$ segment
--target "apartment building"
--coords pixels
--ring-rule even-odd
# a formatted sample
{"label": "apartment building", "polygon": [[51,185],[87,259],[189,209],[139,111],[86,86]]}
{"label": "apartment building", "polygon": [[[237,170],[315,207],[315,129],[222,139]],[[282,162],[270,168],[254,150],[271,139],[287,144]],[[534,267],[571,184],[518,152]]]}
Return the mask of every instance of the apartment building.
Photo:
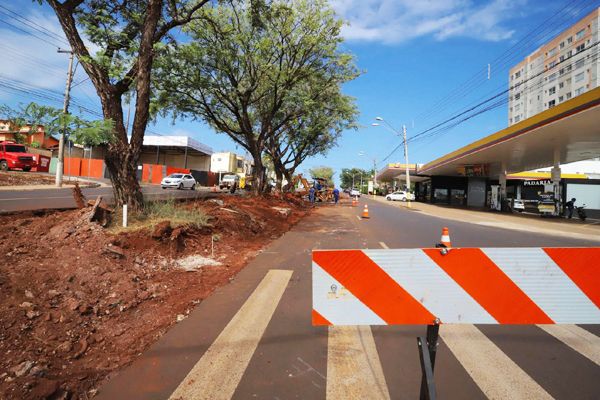
{"label": "apartment building", "polygon": [[598,61],[600,12],[599,7],[549,42],[528,56],[521,62],[509,70],[509,101],[508,126],[512,125],[579,95],[599,86],[600,65]]}

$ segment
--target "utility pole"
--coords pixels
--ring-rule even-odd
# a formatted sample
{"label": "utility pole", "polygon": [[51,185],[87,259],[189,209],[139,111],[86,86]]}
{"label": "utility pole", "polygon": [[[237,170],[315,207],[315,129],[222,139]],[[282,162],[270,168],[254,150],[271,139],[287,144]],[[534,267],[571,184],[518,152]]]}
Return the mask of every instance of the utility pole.
{"label": "utility pole", "polygon": [[374,173],[373,178],[373,198],[375,198],[375,192],[377,184],[376,177],[376,172],[377,174],[376,167],[376,160],[374,157],[373,162],[373,169]]}
{"label": "utility pole", "polygon": [[411,209],[411,205],[410,198],[408,197],[410,194],[410,179],[409,166],[408,151],[407,136],[406,127],[407,126],[403,125],[403,135],[404,147],[406,174],[407,196],[407,207]]}
{"label": "utility pole", "polygon": [[[68,114],[68,110],[70,98],[70,92],[72,80],[73,71],[72,70],[73,66],[74,52],[71,50],[63,50],[59,48],[57,51],[59,53],[66,53],[70,54],[69,59],[69,64],[64,98],[63,113],[65,116]],[[58,158],[55,183],[57,187],[62,187],[63,176],[64,160],[64,149],[66,129],[66,120],[65,125],[59,139],[59,147]]]}

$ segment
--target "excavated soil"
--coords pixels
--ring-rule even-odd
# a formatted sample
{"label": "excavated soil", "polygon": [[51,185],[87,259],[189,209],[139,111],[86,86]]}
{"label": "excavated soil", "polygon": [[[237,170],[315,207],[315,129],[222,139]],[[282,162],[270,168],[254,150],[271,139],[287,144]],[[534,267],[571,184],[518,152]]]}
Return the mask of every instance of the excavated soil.
{"label": "excavated soil", "polygon": [[86,399],[95,395],[95,389],[107,374],[128,364],[158,338],[173,324],[180,320],[218,287],[227,283],[270,241],[280,236],[309,212],[303,202],[294,199],[223,197],[215,199],[183,203],[179,206],[199,210],[211,216],[209,226],[201,228],[171,227],[164,223],[147,230],[111,234],[97,224],[88,222],[90,208],[50,213],[23,213],[0,216],[0,334],[0,399]]}

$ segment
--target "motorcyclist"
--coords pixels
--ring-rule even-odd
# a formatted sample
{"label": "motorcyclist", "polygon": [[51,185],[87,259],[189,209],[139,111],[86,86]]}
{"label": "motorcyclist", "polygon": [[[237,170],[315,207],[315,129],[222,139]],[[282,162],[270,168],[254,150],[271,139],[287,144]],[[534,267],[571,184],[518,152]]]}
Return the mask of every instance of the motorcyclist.
{"label": "motorcyclist", "polygon": [[565,206],[568,212],[568,218],[571,219],[573,214],[574,207],[575,201],[576,203],[576,198],[573,198],[565,204]]}

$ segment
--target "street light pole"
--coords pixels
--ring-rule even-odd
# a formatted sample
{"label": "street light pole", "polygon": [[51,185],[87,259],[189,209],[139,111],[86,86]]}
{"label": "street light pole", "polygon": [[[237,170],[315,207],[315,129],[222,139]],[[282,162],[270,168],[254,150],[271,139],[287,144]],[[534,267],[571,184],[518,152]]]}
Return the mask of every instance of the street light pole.
{"label": "street light pole", "polygon": [[[64,157],[64,149],[66,125],[65,125],[62,132],[60,136],[59,142],[58,159],[56,172],[55,185],[58,187],[62,187],[63,179]],[[70,99],[70,92],[72,80],[72,71],[74,55],[74,52],[70,50],[64,50],[58,49],[58,53],[69,53],[69,64],[64,98],[63,113],[65,117],[68,112],[69,103]]]}
{"label": "street light pole", "polygon": [[[405,125],[403,125],[403,133],[402,133],[404,149],[405,161],[405,167],[406,181],[407,191],[410,195],[410,177],[409,168],[408,151],[407,134]],[[386,128],[390,130],[394,133],[400,136],[399,132],[395,129],[386,121],[381,117],[376,117],[375,119],[384,123]],[[411,209],[411,203],[409,198],[407,196],[407,207]],[[372,126],[380,126],[380,123],[373,123]]]}
{"label": "street light pole", "polygon": [[406,127],[407,126],[403,125],[403,138],[404,146],[405,164],[407,192],[407,207],[411,209],[411,204],[409,196],[410,194],[410,179],[409,166],[408,151],[407,136]]}

